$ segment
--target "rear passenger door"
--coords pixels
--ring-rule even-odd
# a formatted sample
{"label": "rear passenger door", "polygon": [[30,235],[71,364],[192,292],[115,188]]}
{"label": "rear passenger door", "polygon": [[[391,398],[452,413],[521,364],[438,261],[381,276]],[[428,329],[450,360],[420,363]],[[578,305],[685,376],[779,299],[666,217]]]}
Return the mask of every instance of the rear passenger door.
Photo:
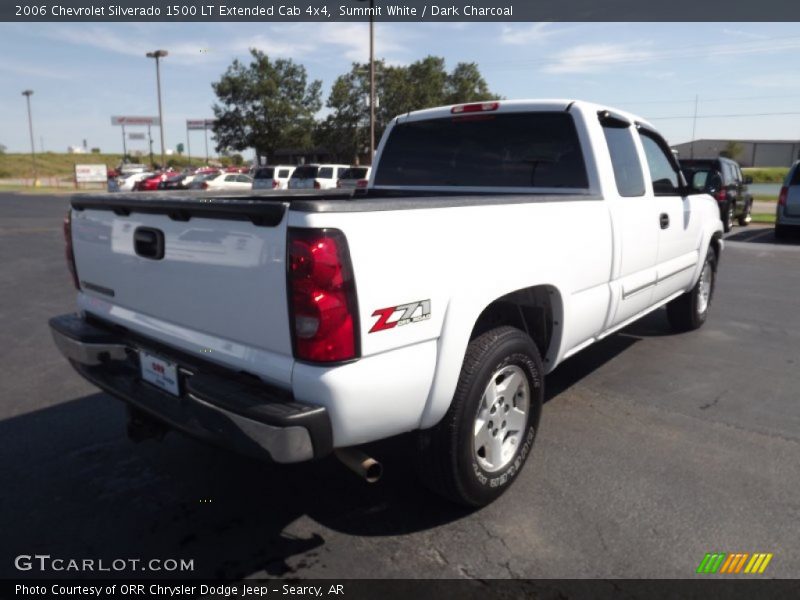
{"label": "rear passenger door", "polygon": [[630,319],[650,306],[657,277],[656,266],[659,236],[658,219],[658,208],[652,195],[647,194],[641,156],[633,124],[625,119],[613,116],[606,112],[600,112],[600,121],[611,161],[615,186],[605,194],[611,215],[614,243],[614,269],[612,275],[612,302],[605,330],[609,329]]}
{"label": "rear passenger door", "polygon": [[677,162],[668,145],[657,133],[646,128],[639,128],[639,135],[646,159],[650,187],[657,207],[659,232],[657,260],[657,277],[652,301],[656,303],[690,287],[699,258],[698,251],[702,233],[699,212],[693,205],[700,200],[688,195],[688,191],[682,183],[682,179]]}

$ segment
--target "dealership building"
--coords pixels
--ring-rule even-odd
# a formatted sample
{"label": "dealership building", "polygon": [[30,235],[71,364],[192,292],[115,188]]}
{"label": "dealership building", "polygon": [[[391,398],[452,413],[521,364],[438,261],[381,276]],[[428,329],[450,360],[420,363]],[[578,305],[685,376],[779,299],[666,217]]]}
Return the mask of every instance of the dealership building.
{"label": "dealership building", "polygon": [[800,140],[741,140],[719,139],[702,139],[675,145],[673,149],[678,153],[679,158],[715,158],[726,151],[732,144],[736,144],[738,150],[735,155],[731,157],[744,167],[787,167],[792,165],[794,161],[800,158]]}

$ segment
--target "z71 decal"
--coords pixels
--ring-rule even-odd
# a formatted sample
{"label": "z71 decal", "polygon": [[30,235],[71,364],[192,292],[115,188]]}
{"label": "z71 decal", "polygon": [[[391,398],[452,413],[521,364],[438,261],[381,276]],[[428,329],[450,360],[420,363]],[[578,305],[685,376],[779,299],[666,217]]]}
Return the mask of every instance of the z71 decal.
{"label": "z71 decal", "polygon": [[372,333],[429,319],[431,315],[431,301],[429,299],[376,310],[371,316],[379,317],[368,333]]}

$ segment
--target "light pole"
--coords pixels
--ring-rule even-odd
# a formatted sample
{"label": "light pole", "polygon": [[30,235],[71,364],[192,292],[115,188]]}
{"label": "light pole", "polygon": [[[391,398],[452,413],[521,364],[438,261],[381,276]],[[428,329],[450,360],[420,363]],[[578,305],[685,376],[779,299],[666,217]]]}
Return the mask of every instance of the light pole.
{"label": "light pole", "polygon": [[33,130],[32,123],[32,115],[31,110],[30,97],[34,92],[31,90],[26,90],[21,93],[26,97],[28,115],[31,149],[34,183],[34,187],[39,185],[35,151]]}
{"label": "light pole", "polygon": [[375,151],[375,74],[374,51],[374,0],[370,0],[370,90],[370,164],[372,164]]}
{"label": "light pole", "polygon": [[146,57],[155,59],[157,82],[158,107],[159,111],[159,119],[161,150],[161,168],[165,168],[165,145],[164,140],[165,136],[164,131],[160,80],[160,59],[166,57],[169,53],[165,50],[154,50],[156,51],[146,53]]}

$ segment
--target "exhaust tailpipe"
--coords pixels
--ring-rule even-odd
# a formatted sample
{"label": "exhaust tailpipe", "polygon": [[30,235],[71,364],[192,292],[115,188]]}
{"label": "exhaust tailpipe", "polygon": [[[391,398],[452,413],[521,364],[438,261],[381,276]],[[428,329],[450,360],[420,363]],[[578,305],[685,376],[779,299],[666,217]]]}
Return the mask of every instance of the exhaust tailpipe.
{"label": "exhaust tailpipe", "polygon": [[350,448],[335,449],[335,456],[346,466],[369,483],[374,483],[380,480],[383,468],[381,463],[357,449],[350,447]]}

